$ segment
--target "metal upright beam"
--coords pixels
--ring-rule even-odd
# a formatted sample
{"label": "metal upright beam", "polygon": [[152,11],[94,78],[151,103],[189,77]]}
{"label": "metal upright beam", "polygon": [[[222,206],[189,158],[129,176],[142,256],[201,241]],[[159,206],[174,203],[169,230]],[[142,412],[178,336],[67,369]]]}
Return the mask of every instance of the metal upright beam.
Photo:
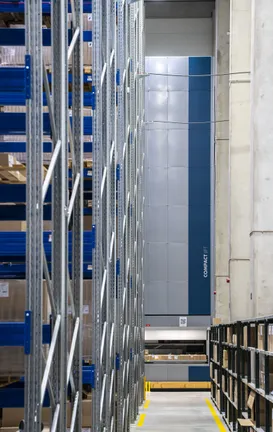
{"label": "metal upright beam", "polygon": [[126,3],[122,0],[118,0],[118,7],[117,51],[118,99],[117,132],[117,204],[118,208],[117,215],[117,260],[118,264],[117,285],[117,318],[116,322],[117,328],[117,346],[118,360],[117,381],[117,431],[125,432],[126,393],[126,388],[124,381],[124,375],[126,371],[128,354],[125,350],[124,337],[126,330],[126,314],[125,316],[126,304],[127,291],[126,276],[126,269],[127,265],[126,254],[126,241],[124,238],[124,221],[126,220],[125,201],[127,197],[126,190],[126,161],[124,158],[124,147],[126,150],[125,117],[125,111],[126,91],[125,82],[123,78],[126,73],[126,69],[125,48],[126,44],[125,25],[125,9]]}
{"label": "metal upright beam", "polygon": [[40,405],[41,393],[42,369],[42,281],[43,271],[42,248],[43,244],[42,235],[43,208],[42,195],[42,169],[43,155],[41,145],[43,137],[43,113],[42,86],[42,5],[41,0],[27,0],[25,4],[26,24],[26,123],[27,145],[27,247],[26,264],[27,268],[26,319],[27,329],[26,336],[29,340],[29,349],[25,350],[26,357],[25,380],[25,429],[29,432],[41,432],[41,409]]}
{"label": "metal upright beam", "polygon": [[136,115],[135,82],[136,60],[136,46],[135,48],[136,39],[135,16],[137,7],[137,3],[131,3],[129,9],[129,28],[130,42],[129,47],[130,69],[129,77],[130,93],[130,132],[129,155],[129,163],[130,169],[129,173],[130,189],[130,226],[129,237],[130,275],[129,304],[129,324],[130,328],[129,335],[130,362],[129,373],[129,418],[131,423],[135,421],[136,416],[135,407],[135,327],[135,292],[136,288],[135,265],[135,210],[135,139]]}
{"label": "metal upright beam", "polygon": [[101,394],[103,383],[103,369],[101,363],[102,320],[102,312],[104,301],[104,295],[101,299],[101,292],[104,292],[103,288],[103,275],[106,271],[105,263],[103,255],[103,251],[102,236],[103,232],[102,221],[102,203],[104,191],[101,187],[102,183],[102,177],[105,166],[105,159],[103,156],[104,149],[102,139],[102,91],[103,81],[102,77],[103,67],[103,51],[102,12],[102,2],[99,0],[94,0],[92,4],[92,14],[93,20],[92,24],[93,38],[92,65],[92,82],[96,90],[96,107],[93,113],[93,176],[92,180],[93,190],[93,229],[95,233],[95,241],[93,246],[92,263],[93,268],[92,275],[92,298],[93,302],[92,309],[92,360],[94,365],[95,377],[94,388],[92,394],[92,431],[97,432],[102,432],[101,409]]}
{"label": "metal upright beam", "polygon": [[82,39],[83,19],[83,9],[82,0],[74,0],[71,4],[71,7],[74,2],[73,27],[73,33],[79,28],[80,32],[72,56],[72,68],[73,84],[72,117],[73,121],[72,128],[74,151],[74,160],[72,164],[73,170],[73,186],[75,186],[78,178],[80,178],[74,202],[73,211],[73,240],[72,277],[72,291],[75,310],[75,316],[73,320],[73,328],[76,328],[77,320],[79,320],[79,329],[76,341],[75,350],[73,359],[72,374],[75,387],[75,391],[72,395],[73,416],[71,422],[71,430],[75,424],[74,432],[82,432],[82,361],[83,351],[82,347],[83,335],[83,314],[82,310],[83,306],[83,178],[82,174],[83,170],[83,43]]}
{"label": "metal upright beam", "polygon": [[68,301],[67,280],[67,270],[68,264],[67,243],[68,227],[66,221],[66,210],[68,206],[67,179],[67,168],[68,164],[67,153],[67,131],[68,93],[67,70],[68,66],[67,49],[67,4],[66,0],[58,0],[52,4],[51,13],[53,50],[52,57],[52,68],[53,74],[52,81],[52,88],[53,110],[55,121],[57,139],[60,139],[62,146],[59,159],[57,161],[53,179],[53,203],[52,220],[53,224],[52,245],[52,277],[53,291],[57,314],[61,314],[61,327],[54,357],[52,374],[53,390],[55,399],[59,401],[60,407],[56,431],[60,432],[66,429],[67,371],[67,358],[68,344],[67,335],[68,331],[67,318]]}

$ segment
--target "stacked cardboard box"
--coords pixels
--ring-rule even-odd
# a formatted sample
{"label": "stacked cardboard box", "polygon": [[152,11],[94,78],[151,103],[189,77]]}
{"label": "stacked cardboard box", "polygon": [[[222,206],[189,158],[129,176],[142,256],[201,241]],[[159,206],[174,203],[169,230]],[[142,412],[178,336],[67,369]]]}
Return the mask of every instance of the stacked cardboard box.
{"label": "stacked cardboard box", "polygon": [[259,324],[258,329],[258,349],[263,350],[264,350],[264,324]]}
{"label": "stacked cardboard box", "polygon": [[218,354],[217,345],[215,345],[217,344],[213,345],[213,357],[214,361],[216,361],[217,363],[218,359]]}
{"label": "stacked cardboard box", "polygon": [[[5,322],[23,322],[25,318],[26,302],[26,280],[0,280],[0,321]],[[9,376],[18,377],[24,374],[24,351],[23,347],[0,347],[0,376]],[[45,323],[48,319],[49,315],[49,306],[47,293],[45,284],[44,282],[43,297],[43,319]]]}
{"label": "stacked cardboard box", "polygon": [[273,352],[273,324],[269,324],[268,327],[268,351]]}
{"label": "stacked cardboard box", "polygon": [[[24,408],[6,408],[2,410],[2,418],[1,422],[2,428],[0,428],[0,432],[6,431],[9,432],[18,431],[18,426],[21,420],[24,419]],[[82,400],[82,428],[91,428],[92,412],[92,399]],[[51,421],[51,408],[42,408],[42,421],[45,427],[44,432],[45,432]],[[67,426],[69,427],[71,422],[72,410],[71,403],[67,401]]]}
{"label": "stacked cardboard box", "polygon": [[233,332],[231,327],[227,327],[227,343],[232,343],[232,336]]}
{"label": "stacked cardboard box", "polygon": [[[83,322],[82,320],[83,328],[83,360],[88,363],[91,359],[92,351],[92,342],[91,344],[92,338],[92,280],[84,280],[83,283]],[[70,345],[72,337],[74,325],[73,324],[71,312],[71,308],[69,305],[68,310],[68,314],[69,318],[68,323],[68,341]]]}
{"label": "stacked cardboard box", "polygon": [[[26,308],[26,280],[0,280],[0,321],[11,322],[11,321],[20,322],[24,321],[24,316]],[[92,280],[85,280],[83,284],[83,359],[87,362],[91,360],[92,312]],[[24,352],[23,347],[0,347],[0,376],[9,376],[18,377],[24,374]],[[44,322],[48,322],[50,313],[50,306],[47,293],[46,283],[44,281],[43,298],[43,318]],[[71,341],[73,326],[72,319],[69,318],[68,323],[69,333],[68,340]],[[71,310],[69,307],[68,312],[71,318]]]}
{"label": "stacked cardboard box", "polygon": [[226,392],[226,384],[225,377],[226,376],[222,375],[222,388],[223,392]]}
{"label": "stacked cardboard box", "polygon": [[218,382],[218,370],[216,367],[214,370],[214,379],[216,382],[217,384]]}
{"label": "stacked cardboard box", "polygon": [[154,360],[161,361],[166,361],[170,360],[175,361],[190,361],[188,362],[200,361],[204,362],[208,359],[206,355],[197,354],[193,355],[179,354],[175,355],[171,354],[157,354],[159,355],[153,354],[148,354],[146,355],[145,356],[145,361],[156,361]]}
{"label": "stacked cardboard box", "polygon": [[228,352],[227,350],[223,350],[223,366],[224,368],[228,368]]}
{"label": "stacked cardboard box", "polygon": [[216,404],[219,410],[220,410],[220,391],[221,390],[217,389],[216,394]]}

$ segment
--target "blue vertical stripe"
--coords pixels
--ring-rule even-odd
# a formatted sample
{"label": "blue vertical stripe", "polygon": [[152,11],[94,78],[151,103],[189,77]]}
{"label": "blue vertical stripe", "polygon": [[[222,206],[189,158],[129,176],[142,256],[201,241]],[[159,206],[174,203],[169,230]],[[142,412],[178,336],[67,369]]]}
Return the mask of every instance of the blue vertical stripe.
{"label": "blue vertical stripe", "polygon": [[208,124],[189,124],[189,241],[188,245],[189,265],[189,315],[210,315],[211,311],[210,257],[211,253],[210,248],[210,241],[211,237],[210,233],[211,205],[210,189],[211,137],[211,77],[194,77],[191,75],[203,75],[211,73],[211,57],[191,57],[189,61],[189,123],[200,122],[208,122]]}

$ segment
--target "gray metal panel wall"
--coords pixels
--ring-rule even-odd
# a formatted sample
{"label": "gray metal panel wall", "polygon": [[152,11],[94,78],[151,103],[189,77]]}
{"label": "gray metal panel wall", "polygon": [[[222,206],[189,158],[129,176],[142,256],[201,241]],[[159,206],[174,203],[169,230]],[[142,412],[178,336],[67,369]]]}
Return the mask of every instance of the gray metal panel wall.
{"label": "gray metal panel wall", "polygon": [[185,364],[151,364],[145,363],[145,374],[147,381],[157,381],[161,382],[168,381],[176,381],[185,382],[189,381],[189,366]]}
{"label": "gray metal panel wall", "polygon": [[[146,178],[145,237],[146,241],[145,270],[145,315],[188,315],[188,133],[187,126],[182,124],[164,122],[175,122],[188,123],[188,81],[187,77],[152,76],[147,79],[146,88],[146,110],[148,122],[163,121],[162,123],[148,123],[146,133]],[[146,71],[150,72],[174,74],[178,73],[188,75],[188,58],[176,57],[146,58]]]}

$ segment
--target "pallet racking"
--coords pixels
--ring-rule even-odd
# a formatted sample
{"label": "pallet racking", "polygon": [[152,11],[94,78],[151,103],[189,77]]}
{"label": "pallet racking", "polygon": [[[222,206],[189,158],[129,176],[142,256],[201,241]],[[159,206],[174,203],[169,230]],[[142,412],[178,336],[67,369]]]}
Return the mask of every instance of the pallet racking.
{"label": "pallet racking", "polygon": [[[23,141],[1,141],[0,151],[4,153],[25,152],[26,184],[0,184],[1,198],[0,220],[28,220],[26,233],[1,233],[1,239],[18,246],[0,251],[1,259],[0,274],[2,278],[27,277],[27,304],[24,323],[0,323],[0,327],[7,332],[0,345],[24,346],[26,362],[25,377],[16,388],[1,389],[1,406],[17,406],[22,403],[22,389],[25,395],[24,431],[36,432],[41,430],[43,401],[51,406],[51,431],[64,431],[67,423],[67,397],[71,401],[70,431],[81,431],[82,417],[82,384],[86,383],[92,386],[92,431],[128,431],[138,414],[138,408],[144,398],[143,261],[143,175],[144,153],[143,139],[144,125],[143,84],[139,77],[144,71],[144,8],[143,1],[115,0],[95,0],[91,3],[79,0],[48,2],[26,0],[22,2],[6,0],[0,6],[0,13],[25,13],[25,29],[0,29],[0,45],[26,46],[25,67],[0,67],[0,105],[26,106],[26,112],[0,112],[0,135],[20,135]],[[92,278],[92,365],[82,367],[82,334],[83,278]],[[49,324],[43,324],[42,309],[43,276],[46,280],[52,315]],[[89,69],[83,67],[83,42],[92,43],[92,64]],[[49,71],[43,60],[43,45],[52,48],[52,67]],[[83,14],[92,12],[92,31],[83,30]],[[83,233],[83,215],[92,215],[92,231]],[[92,153],[92,170],[84,167],[84,152]],[[17,392],[17,398],[5,405],[3,401],[11,389]],[[43,15],[51,15],[51,29],[42,29]],[[44,179],[43,153],[52,153]],[[52,233],[43,233],[43,220],[52,220]],[[92,117],[83,117],[84,106],[92,107]],[[72,15],[71,28],[68,28],[68,11]],[[68,326],[72,326],[71,338],[67,338]],[[72,156],[72,167],[68,165],[68,158]],[[49,344],[49,349],[43,350],[43,343]],[[68,306],[71,310],[72,320],[68,316]],[[92,88],[84,88],[92,82]]]}
{"label": "pallet racking", "polygon": [[211,397],[220,412],[230,431],[241,431],[245,430],[263,432],[268,432],[272,430],[273,386],[272,376],[273,366],[273,317],[268,317],[236,322],[212,327],[210,331],[210,361],[211,383]]}

